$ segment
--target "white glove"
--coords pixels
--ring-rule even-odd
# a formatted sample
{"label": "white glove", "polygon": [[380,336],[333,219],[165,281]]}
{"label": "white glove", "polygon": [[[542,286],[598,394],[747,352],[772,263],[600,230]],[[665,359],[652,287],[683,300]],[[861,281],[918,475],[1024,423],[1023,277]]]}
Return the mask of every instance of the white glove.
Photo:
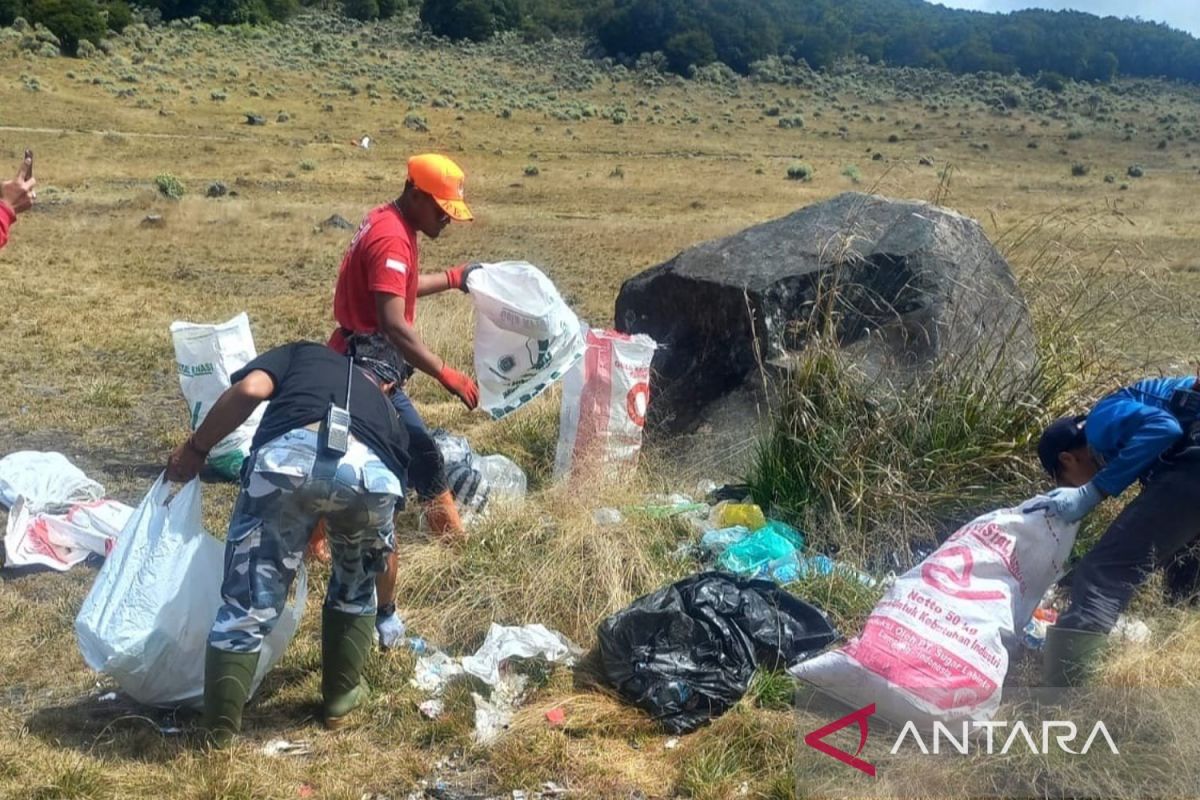
{"label": "white glove", "polygon": [[1104,499],[1102,494],[1091,482],[1079,488],[1059,488],[1048,493],[1046,501],[1034,504],[1026,508],[1026,512],[1045,511],[1047,516],[1058,517],[1068,523],[1076,523],[1083,519]]}
{"label": "white glove", "polygon": [[377,617],[376,621],[377,639],[381,649],[386,650],[393,648],[402,641],[406,631],[405,625],[398,615],[394,613],[384,617]]}

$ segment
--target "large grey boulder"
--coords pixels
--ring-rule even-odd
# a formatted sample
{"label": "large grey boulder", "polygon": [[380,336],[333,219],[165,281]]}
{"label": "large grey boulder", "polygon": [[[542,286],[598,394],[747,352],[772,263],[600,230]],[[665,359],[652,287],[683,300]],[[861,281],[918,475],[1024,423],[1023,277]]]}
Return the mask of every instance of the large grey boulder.
{"label": "large grey boulder", "polygon": [[616,303],[615,323],[622,332],[648,334],[661,344],[653,365],[652,399],[646,431],[651,444],[666,445],[676,459],[699,470],[734,474],[746,465],[761,423],[769,416],[773,392],[797,354],[821,331],[831,331],[870,380],[906,385],[941,360],[956,358],[955,368],[992,371],[991,380],[1019,379],[1035,366],[1034,338],[1027,308],[1011,270],[976,221],[930,204],[849,193],[722,239],[701,244],[625,282]]}

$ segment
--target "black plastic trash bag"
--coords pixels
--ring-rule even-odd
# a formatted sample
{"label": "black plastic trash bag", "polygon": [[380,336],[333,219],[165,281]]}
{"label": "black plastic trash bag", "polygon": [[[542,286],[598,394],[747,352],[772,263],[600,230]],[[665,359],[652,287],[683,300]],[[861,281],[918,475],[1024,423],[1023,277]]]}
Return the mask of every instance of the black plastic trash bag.
{"label": "black plastic trash bag", "polygon": [[817,654],[838,638],[836,631],[817,609],[768,581],[743,578],[720,572],[707,572],[693,576],[641,598],[601,623],[598,633],[600,656],[605,678],[627,700],[645,710],[673,733],[687,733],[725,712],[742,697],[757,667],[784,668]]}

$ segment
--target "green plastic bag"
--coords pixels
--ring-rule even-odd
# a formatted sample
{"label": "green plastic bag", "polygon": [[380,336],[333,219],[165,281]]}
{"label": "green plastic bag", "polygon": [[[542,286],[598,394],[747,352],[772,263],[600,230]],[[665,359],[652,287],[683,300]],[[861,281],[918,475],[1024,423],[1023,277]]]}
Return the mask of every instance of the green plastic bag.
{"label": "green plastic bag", "polygon": [[726,549],[717,562],[723,569],[740,574],[753,576],[765,572],[771,562],[778,560],[804,548],[804,539],[801,533],[787,524],[772,520],[749,536]]}

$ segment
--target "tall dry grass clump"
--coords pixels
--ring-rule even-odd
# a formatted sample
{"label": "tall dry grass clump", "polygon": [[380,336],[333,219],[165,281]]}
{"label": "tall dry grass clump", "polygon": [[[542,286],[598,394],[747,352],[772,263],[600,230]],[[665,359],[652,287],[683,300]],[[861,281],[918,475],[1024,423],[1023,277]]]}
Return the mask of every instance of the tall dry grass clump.
{"label": "tall dry grass clump", "polygon": [[860,370],[837,340],[844,293],[858,290],[831,281],[819,299],[828,310],[793,363],[779,395],[772,426],[760,442],[749,480],[756,500],[806,527],[819,545],[866,562],[945,535],[978,514],[1021,501],[1046,487],[1034,452],[1043,425],[1059,415],[1084,411],[1094,400],[1136,372],[1126,354],[1108,347],[1107,330],[1143,325],[1146,309],[1129,301],[1131,275],[1113,269],[1118,252],[1088,246],[1095,229],[1120,218],[1109,211],[1085,215],[1058,214],[1024,221],[998,232],[995,239],[1018,274],[1033,320],[1036,342],[1032,365],[1004,330],[939,359],[907,384],[877,379]]}

